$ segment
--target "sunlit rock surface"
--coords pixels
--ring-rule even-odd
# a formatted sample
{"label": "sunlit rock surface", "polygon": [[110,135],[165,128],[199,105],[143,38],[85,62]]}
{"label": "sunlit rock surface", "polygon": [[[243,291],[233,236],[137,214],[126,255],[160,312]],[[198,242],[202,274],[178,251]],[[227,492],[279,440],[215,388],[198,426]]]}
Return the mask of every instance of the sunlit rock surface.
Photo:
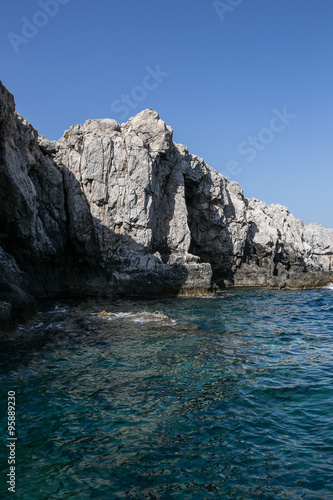
{"label": "sunlit rock surface", "polygon": [[16,113],[13,96],[0,85],[0,301],[4,301],[2,317],[16,317],[15,300],[20,296],[21,310],[32,308],[33,296],[68,293],[123,295],[170,295],[206,293],[227,285],[261,285],[279,287],[301,287],[327,284],[333,277],[333,231],[318,224],[305,225],[291,215],[286,207],[246,199],[239,185],[216,172],[201,159],[189,153],[186,147],[172,142],[172,129],[163,122],[155,111],[147,109],[122,125],[111,119],[86,120],[85,124],[71,127],[59,141],[51,141],[41,135],[23,118]]}

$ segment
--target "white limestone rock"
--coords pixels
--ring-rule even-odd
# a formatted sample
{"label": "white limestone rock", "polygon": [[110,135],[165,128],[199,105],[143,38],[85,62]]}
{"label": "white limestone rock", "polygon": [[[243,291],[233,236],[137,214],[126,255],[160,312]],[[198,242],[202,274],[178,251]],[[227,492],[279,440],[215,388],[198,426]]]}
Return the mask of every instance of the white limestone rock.
{"label": "white limestone rock", "polygon": [[[154,110],[146,109],[122,125],[110,118],[89,120],[82,125],[71,126],[58,141],[50,141],[39,134],[26,120],[16,113],[13,96],[0,84],[0,244],[3,248],[3,262],[15,259],[16,270],[12,285],[17,288],[17,272],[22,278],[22,290],[33,294],[68,293],[140,295],[167,295],[201,293],[230,284],[301,287],[325,284],[333,280],[333,231],[316,224],[305,225],[290,214],[287,208],[280,205],[268,205],[256,199],[247,200],[237,182],[229,182],[197,156],[190,154],[187,147],[172,141],[172,129],[163,122]],[[7,272],[3,288],[12,280]],[[1,234],[7,234],[6,240],[1,240]]]}

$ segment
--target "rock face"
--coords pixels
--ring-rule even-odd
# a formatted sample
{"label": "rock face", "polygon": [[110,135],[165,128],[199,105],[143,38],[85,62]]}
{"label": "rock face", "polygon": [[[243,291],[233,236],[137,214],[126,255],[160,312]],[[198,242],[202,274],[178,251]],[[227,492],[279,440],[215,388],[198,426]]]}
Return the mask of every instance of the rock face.
{"label": "rock face", "polygon": [[21,303],[22,310],[32,308],[33,296],[66,293],[138,295],[203,293],[226,284],[300,287],[325,284],[333,278],[333,231],[316,224],[305,225],[291,215],[285,207],[246,199],[239,185],[218,174],[201,159],[189,153],[187,147],[172,142],[172,131],[153,110],[145,110],[122,125],[111,119],[91,120],[70,128],[59,141],[50,141],[41,135],[16,112],[13,96],[0,85],[0,301],[4,301],[3,314],[18,316],[14,304]]}

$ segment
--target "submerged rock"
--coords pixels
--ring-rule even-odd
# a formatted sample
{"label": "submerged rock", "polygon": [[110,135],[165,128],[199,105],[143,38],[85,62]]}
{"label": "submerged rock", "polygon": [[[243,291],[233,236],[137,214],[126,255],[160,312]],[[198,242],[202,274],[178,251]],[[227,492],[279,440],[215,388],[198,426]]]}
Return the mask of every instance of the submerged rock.
{"label": "submerged rock", "polygon": [[103,310],[97,315],[102,318],[113,319],[129,319],[138,322],[147,322],[151,321],[158,322],[171,325],[175,324],[175,321],[171,319],[167,316],[163,314],[158,312],[152,313],[146,311],[135,313],[130,312],[126,313],[113,313]]}
{"label": "submerged rock", "polygon": [[21,303],[20,310],[33,309],[33,297],[58,294],[118,295],[127,296],[178,295],[200,294],[230,285],[262,285],[276,287],[305,287],[326,284],[333,279],[333,231],[316,224],[305,225],[290,214],[287,208],[280,205],[268,205],[256,199],[246,199],[239,184],[228,181],[195,155],[191,155],[186,147],[172,142],[172,131],[152,109],[145,110],[121,125],[112,119],[87,120],[84,124],[71,127],[59,141],[50,141],[39,134],[26,120],[16,113],[13,96],[0,84],[0,299],[12,304],[14,317],[15,304]]}

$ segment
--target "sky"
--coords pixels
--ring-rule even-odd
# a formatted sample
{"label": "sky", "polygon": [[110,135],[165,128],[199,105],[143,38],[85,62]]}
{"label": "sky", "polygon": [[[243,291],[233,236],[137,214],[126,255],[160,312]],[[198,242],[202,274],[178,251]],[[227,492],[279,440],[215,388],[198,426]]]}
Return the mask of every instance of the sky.
{"label": "sky", "polygon": [[200,156],[214,169],[240,184],[246,197],[284,205],[297,217],[306,223],[318,222],[327,227],[333,227],[333,56],[333,0],[122,0],[13,0],[2,4],[0,24],[0,80],[15,97],[17,110],[43,135],[58,140],[69,127],[93,118],[113,118],[121,123],[146,108],[153,108],[174,131],[174,141],[188,146],[191,153]]}

